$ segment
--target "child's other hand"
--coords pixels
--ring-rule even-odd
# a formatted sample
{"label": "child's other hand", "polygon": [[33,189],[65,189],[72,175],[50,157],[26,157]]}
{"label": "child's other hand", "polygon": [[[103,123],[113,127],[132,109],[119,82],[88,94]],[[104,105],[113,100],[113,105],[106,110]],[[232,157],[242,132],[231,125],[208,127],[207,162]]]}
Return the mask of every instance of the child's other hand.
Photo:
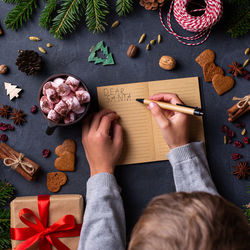
{"label": "child's other hand", "polygon": [[[148,106],[148,108],[151,112],[159,126],[162,134],[170,149],[184,145],[189,142],[189,119],[188,115],[178,112],[167,110],[160,108],[157,104],[152,102]],[[159,93],[148,98],[156,101],[162,101],[167,102],[173,104],[178,104],[176,103],[182,104],[182,102],[177,95],[173,94],[163,93]]]}
{"label": "child's other hand", "polygon": [[110,110],[102,110],[93,116],[92,119],[89,117],[85,120],[82,129],[82,143],[84,147],[87,159],[89,163],[90,167],[91,176],[92,176],[98,173],[107,172],[113,174],[114,172],[115,166],[117,163],[121,154],[123,145],[123,134],[122,127],[118,123],[119,116],[114,112]]}

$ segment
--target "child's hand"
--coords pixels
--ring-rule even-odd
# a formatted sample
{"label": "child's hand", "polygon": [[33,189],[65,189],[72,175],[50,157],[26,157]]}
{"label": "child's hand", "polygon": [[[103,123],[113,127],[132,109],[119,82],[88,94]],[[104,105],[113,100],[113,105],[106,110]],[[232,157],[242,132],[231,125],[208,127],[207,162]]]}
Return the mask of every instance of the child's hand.
{"label": "child's hand", "polygon": [[[107,172],[113,174],[115,166],[117,163],[121,154],[122,149],[123,145],[123,134],[122,127],[118,123],[119,116],[115,112],[108,110],[103,110],[98,113],[94,115],[92,119],[89,117],[85,120],[82,129],[82,143],[84,147],[87,159],[89,163],[90,167],[91,176],[92,176],[98,173]],[[112,132],[112,137],[110,136],[110,132]]]}
{"label": "child's hand", "polygon": [[[159,126],[162,134],[170,149],[184,145],[189,142],[189,119],[188,115],[178,112],[162,109],[155,103],[151,102],[148,107],[151,112]],[[163,93],[162,93],[151,96],[149,99],[157,101],[164,101],[173,104],[179,103],[182,104],[182,102],[177,95],[173,94]]]}

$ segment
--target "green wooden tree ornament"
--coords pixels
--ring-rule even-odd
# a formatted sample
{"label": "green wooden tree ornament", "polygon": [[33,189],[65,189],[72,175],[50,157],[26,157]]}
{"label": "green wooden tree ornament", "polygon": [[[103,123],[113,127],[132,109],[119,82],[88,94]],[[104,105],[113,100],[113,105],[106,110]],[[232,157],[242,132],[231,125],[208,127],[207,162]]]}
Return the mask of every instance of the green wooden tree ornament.
{"label": "green wooden tree ornament", "polygon": [[[112,53],[109,53],[108,51],[108,47],[104,45],[104,42],[102,41],[100,41],[97,45],[92,47],[90,50],[90,54],[88,58],[88,62],[95,62],[93,63],[98,64],[102,63],[103,66],[109,65],[113,65],[115,64]],[[100,51],[104,54],[106,58],[101,58],[97,56],[97,52]]]}

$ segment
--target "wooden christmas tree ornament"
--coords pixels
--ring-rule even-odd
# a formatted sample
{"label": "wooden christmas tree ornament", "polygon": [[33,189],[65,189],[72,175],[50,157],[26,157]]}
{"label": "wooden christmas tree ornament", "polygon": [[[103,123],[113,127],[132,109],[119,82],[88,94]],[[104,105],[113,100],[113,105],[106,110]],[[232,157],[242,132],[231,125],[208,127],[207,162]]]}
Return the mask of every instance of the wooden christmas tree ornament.
{"label": "wooden christmas tree ornament", "polygon": [[17,87],[17,85],[13,85],[10,83],[4,82],[4,85],[7,92],[7,94],[9,97],[11,101],[14,98],[18,98],[19,96],[19,92],[23,91],[22,90],[22,89]]}

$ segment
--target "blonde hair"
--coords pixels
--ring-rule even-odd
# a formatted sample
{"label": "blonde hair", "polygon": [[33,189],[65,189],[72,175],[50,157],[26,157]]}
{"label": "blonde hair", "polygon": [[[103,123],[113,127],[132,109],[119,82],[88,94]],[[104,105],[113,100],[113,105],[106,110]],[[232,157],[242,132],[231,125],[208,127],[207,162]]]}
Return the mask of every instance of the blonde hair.
{"label": "blonde hair", "polygon": [[219,250],[250,250],[250,228],[247,219],[239,208],[219,196],[201,192],[188,193],[180,192],[176,193],[162,195],[155,198],[151,201],[136,225],[133,230],[128,250]]}

